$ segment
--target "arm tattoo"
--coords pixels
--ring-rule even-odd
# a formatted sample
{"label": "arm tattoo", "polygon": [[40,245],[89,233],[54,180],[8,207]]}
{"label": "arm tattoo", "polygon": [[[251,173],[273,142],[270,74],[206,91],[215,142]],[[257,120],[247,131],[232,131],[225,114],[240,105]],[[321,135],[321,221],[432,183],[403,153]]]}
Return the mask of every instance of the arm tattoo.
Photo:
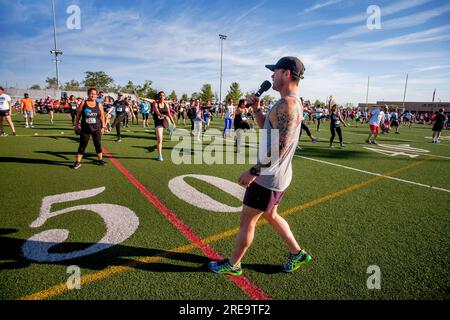
{"label": "arm tattoo", "polygon": [[295,135],[298,124],[298,108],[288,108],[288,103],[285,99],[283,102],[277,109],[276,112],[277,125],[276,127],[279,131],[279,150],[280,158],[284,157],[287,152],[290,145],[295,138]]}

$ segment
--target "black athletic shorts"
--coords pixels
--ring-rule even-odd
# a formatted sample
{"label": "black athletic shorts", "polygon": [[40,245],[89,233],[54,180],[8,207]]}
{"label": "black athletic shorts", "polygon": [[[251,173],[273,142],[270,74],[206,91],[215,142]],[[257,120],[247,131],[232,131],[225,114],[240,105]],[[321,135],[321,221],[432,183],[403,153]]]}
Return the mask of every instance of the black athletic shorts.
{"label": "black athletic shorts", "polygon": [[259,185],[256,183],[252,183],[247,189],[244,198],[243,204],[251,208],[263,211],[263,212],[267,213],[271,212],[274,207],[280,203],[285,193],[286,192],[279,192],[271,190]]}
{"label": "black athletic shorts", "polygon": [[5,117],[5,116],[9,116],[10,115],[9,110],[0,110],[0,116]]}

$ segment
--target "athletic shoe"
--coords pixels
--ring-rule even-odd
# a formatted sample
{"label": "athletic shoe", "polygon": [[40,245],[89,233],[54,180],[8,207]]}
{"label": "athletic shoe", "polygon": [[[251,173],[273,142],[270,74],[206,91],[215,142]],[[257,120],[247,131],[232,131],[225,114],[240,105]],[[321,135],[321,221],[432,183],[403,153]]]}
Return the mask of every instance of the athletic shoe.
{"label": "athletic shoe", "polygon": [[159,155],[157,159],[157,161],[163,161],[163,159],[162,155]]}
{"label": "athletic shoe", "polygon": [[401,134],[399,132],[395,132],[395,134]]}
{"label": "athletic shoe", "polygon": [[342,149],[346,148],[345,147],[345,145],[344,144],[340,144],[339,148]]}
{"label": "athletic shoe", "polygon": [[13,132],[13,136],[16,136],[16,132]]}
{"label": "athletic shoe", "polygon": [[34,125],[32,124],[29,126],[32,128],[34,128]]}
{"label": "athletic shoe", "polygon": [[332,149],[335,147],[333,145],[328,145],[330,146],[327,148]]}
{"label": "athletic shoe", "polygon": [[242,275],[242,271],[241,264],[239,264],[233,267],[230,263],[228,258],[227,260],[221,261],[211,261],[209,264],[209,269],[213,272],[219,274],[227,274],[235,276],[239,276]]}
{"label": "athletic shoe", "polygon": [[314,144],[316,142],[320,139],[316,137],[312,137],[311,139]]}
{"label": "athletic shoe", "polygon": [[290,273],[296,270],[303,265],[309,264],[312,259],[312,258],[306,251],[302,250],[297,254],[296,255],[292,254],[289,255],[289,261],[285,264],[281,265],[284,272]]}
{"label": "athletic shoe", "polygon": [[378,144],[376,141],[372,141],[373,146],[374,145],[378,145]]}
{"label": "athletic shoe", "polygon": [[0,134],[0,136],[5,137],[9,135],[3,132]]}
{"label": "athletic shoe", "polygon": [[366,140],[365,143],[367,144],[371,144],[373,143],[369,140]]}
{"label": "athletic shoe", "polygon": [[98,165],[102,166],[106,165],[106,162],[103,160],[98,160],[97,163]]}
{"label": "athletic shoe", "polygon": [[80,168],[81,167],[81,163],[80,162],[76,162],[72,167],[75,171],[76,170]]}
{"label": "athletic shoe", "polygon": [[301,146],[298,146],[297,149],[299,151],[303,149]]}
{"label": "athletic shoe", "polygon": [[25,128],[30,128],[30,126],[28,125],[26,125]]}
{"label": "athletic shoe", "polygon": [[119,143],[123,141],[120,139],[117,140],[118,144]]}

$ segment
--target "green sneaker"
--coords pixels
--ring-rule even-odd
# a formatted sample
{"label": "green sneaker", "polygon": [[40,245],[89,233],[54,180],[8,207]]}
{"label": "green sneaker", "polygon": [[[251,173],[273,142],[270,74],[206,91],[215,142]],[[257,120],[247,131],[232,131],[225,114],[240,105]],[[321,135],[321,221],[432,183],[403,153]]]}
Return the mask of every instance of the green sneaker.
{"label": "green sneaker", "polygon": [[229,262],[229,259],[222,261],[211,261],[209,264],[209,269],[213,272],[219,274],[227,274],[235,276],[239,276],[242,275],[241,263],[233,267]]}
{"label": "green sneaker", "polygon": [[312,258],[306,251],[302,250],[298,254],[294,255],[295,254],[290,254],[288,263],[282,265],[282,267],[283,271],[289,273],[293,272],[302,266],[308,264],[312,259]]}

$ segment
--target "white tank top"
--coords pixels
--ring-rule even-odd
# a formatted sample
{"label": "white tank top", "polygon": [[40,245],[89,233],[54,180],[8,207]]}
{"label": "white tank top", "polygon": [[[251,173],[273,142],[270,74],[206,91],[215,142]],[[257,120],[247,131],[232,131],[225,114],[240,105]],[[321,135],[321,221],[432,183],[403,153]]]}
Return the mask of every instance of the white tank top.
{"label": "white tank top", "polygon": [[[260,176],[256,178],[255,183],[273,191],[282,192],[288,188],[292,180],[292,160],[297,147],[301,128],[303,106],[299,98],[294,95],[287,95],[295,97],[297,101],[298,113],[300,118],[294,136],[291,141],[286,152],[283,157],[278,157],[277,161],[271,163],[270,168],[262,168]],[[280,99],[266,116],[264,126],[267,133],[260,143],[260,147],[258,159],[258,163],[263,165],[268,162],[267,151],[278,152],[279,155],[279,139],[275,139],[272,142],[272,130],[277,129],[278,128],[272,128],[270,122],[270,114],[277,111],[283,99]],[[279,137],[276,134],[275,137]]]}

